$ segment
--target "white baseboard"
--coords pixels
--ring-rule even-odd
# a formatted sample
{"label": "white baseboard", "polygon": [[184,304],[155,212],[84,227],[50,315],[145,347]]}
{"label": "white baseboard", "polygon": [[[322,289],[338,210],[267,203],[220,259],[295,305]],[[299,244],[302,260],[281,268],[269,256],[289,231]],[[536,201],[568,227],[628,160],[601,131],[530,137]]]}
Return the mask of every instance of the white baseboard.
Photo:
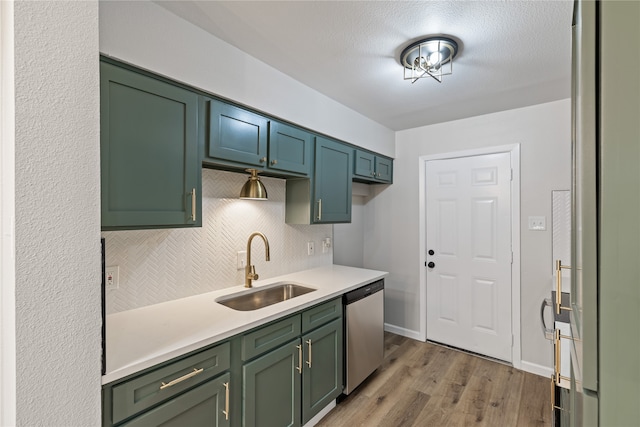
{"label": "white baseboard", "polygon": [[521,361],[520,369],[523,371],[538,375],[540,376],[549,377],[553,374],[553,368],[525,361]]}
{"label": "white baseboard", "polygon": [[421,337],[419,332],[396,326],[391,324],[385,323],[384,326],[384,330],[392,333],[416,340],[421,341],[425,341]]}

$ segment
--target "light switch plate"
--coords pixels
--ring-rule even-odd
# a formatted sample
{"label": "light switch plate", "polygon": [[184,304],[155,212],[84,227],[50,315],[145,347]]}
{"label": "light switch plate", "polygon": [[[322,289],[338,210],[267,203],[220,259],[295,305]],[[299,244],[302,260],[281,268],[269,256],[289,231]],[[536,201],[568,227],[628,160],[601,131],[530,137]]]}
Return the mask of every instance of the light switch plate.
{"label": "light switch plate", "polygon": [[307,253],[309,256],[314,255],[315,251],[314,250],[314,242],[312,241],[308,242],[307,243]]}
{"label": "light switch plate", "polygon": [[528,229],[534,231],[545,231],[546,229],[546,217],[544,216],[529,216],[528,219]]}

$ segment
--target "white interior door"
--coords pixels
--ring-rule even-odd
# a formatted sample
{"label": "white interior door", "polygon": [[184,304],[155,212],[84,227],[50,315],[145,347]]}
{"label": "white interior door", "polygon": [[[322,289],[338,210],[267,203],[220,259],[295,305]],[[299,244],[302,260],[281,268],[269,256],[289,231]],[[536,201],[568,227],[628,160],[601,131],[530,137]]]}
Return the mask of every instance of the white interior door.
{"label": "white interior door", "polygon": [[511,235],[511,181],[512,177],[510,152],[428,161],[426,165],[426,223],[427,299],[427,339],[507,361],[512,360],[511,277],[512,260]]}

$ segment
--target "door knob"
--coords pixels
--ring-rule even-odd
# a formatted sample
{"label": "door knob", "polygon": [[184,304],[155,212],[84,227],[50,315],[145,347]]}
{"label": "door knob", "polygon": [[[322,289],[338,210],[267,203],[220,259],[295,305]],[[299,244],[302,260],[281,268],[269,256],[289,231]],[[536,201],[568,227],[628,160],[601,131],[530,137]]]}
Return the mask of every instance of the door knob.
{"label": "door knob", "polygon": [[435,267],[435,263],[434,262],[430,262],[426,265],[430,268],[434,268]]}
{"label": "door knob", "polygon": [[434,253],[434,250],[430,249],[428,252],[428,253],[430,256],[434,255],[435,251]]}

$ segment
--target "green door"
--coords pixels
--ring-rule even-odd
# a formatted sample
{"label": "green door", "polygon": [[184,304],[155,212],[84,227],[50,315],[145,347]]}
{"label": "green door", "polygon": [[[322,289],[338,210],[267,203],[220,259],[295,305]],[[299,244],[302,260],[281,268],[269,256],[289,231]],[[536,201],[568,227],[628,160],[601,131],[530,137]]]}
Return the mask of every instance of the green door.
{"label": "green door", "polygon": [[301,376],[299,372],[301,365],[301,349],[299,340],[295,340],[276,349],[248,363],[243,366],[243,426],[259,426],[277,427],[300,426],[300,406]]}
{"label": "green door", "polygon": [[316,136],[315,159],[314,200],[314,223],[338,223],[351,221],[352,187],[352,157],[353,149],[341,143]]}
{"label": "green door", "polygon": [[342,319],[338,319],[303,336],[304,361],[303,376],[302,421],[303,425],[341,394],[343,388]]}
{"label": "green door", "polygon": [[375,161],[375,171],[376,177],[375,175],[376,180],[383,182],[390,183],[392,180],[392,168],[393,160],[385,157],[376,156]]}
{"label": "green door", "polygon": [[270,121],[269,144],[269,161],[268,166],[271,169],[300,174],[302,176],[309,176],[311,169],[311,162],[312,138],[310,133],[294,127],[276,122]]}
{"label": "green door", "polygon": [[364,178],[369,179],[375,179],[375,155],[371,153],[364,151],[359,150],[355,150],[355,160],[354,175]]}
{"label": "green door", "polygon": [[230,386],[230,374],[228,373],[220,377],[205,383],[137,417],[122,425],[129,427],[157,426],[174,427],[226,427],[230,426],[230,416],[227,416],[229,404],[227,391]]}
{"label": "green door", "polygon": [[101,209],[103,229],[175,227],[201,225],[201,167],[198,151],[198,95],[186,90],[108,63],[101,62]]}
{"label": "green door", "polygon": [[225,161],[236,162],[259,169],[264,169],[267,165],[268,120],[264,117],[243,109],[222,102],[211,100],[210,105],[210,117],[209,122],[210,128],[208,144],[208,157]]}

